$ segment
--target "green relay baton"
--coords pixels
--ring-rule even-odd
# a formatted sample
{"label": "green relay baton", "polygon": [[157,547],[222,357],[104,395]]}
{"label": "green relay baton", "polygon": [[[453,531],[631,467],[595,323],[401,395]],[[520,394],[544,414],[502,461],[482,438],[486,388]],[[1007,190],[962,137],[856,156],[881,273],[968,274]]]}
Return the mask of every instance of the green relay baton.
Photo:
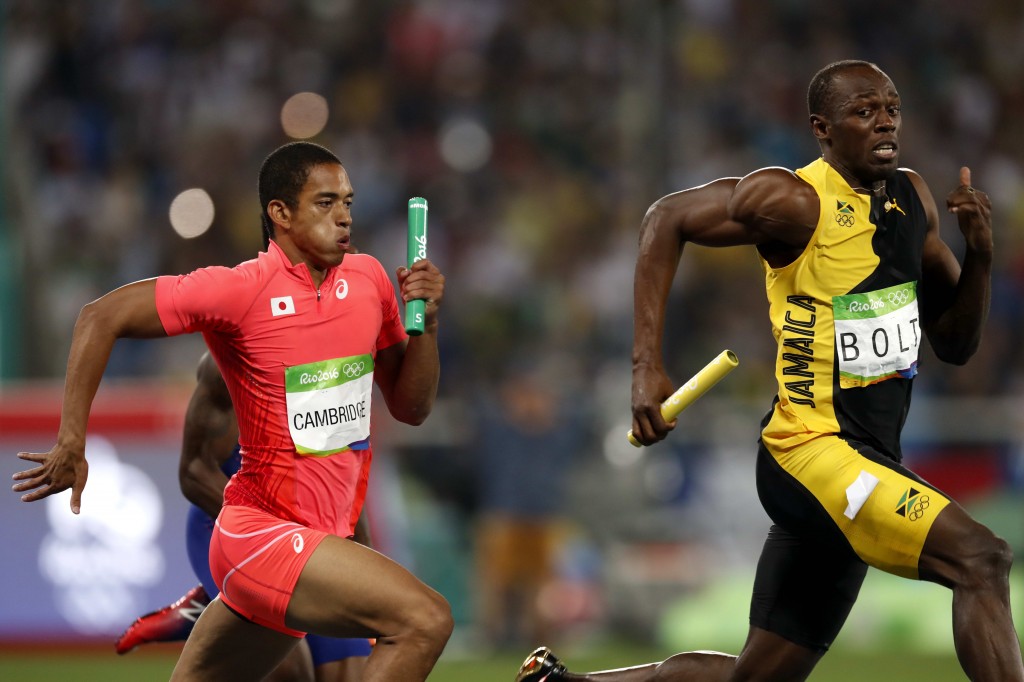
{"label": "green relay baton", "polygon": [[[428,204],[425,198],[415,197],[408,200],[407,265],[410,269],[416,261],[426,258],[427,238],[427,220]],[[424,333],[425,311],[425,299],[414,299],[407,302],[405,306],[405,331],[411,336],[416,336]]]}

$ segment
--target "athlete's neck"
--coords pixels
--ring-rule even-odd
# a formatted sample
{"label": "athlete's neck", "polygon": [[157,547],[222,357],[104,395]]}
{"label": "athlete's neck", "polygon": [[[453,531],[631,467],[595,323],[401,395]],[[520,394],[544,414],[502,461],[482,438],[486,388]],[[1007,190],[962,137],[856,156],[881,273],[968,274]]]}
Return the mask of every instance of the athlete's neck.
{"label": "athlete's neck", "polygon": [[847,168],[833,160],[825,156],[825,161],[848,183],[851,189],[858,193],[874,196],[885,196],[886,192],[886,180],[882,179],[868,182],[864,182],[855,177]]}
{"label": "athlete's neck", "polygon": [[306,265],[314,285],[318,290],[326,278],[326,269],[321,270],[314,267],[307,262]]}
{"label": "athlete's neck", "polygon": [[340,264],[340,260],[337,264],[328,264],[319,265],[321,259],[314,260],[306,252],[299,248],[292,242],[286,239],[275,239],[274,242],[288,260],[294,266],[305,265],[309,273],[314,287],[318,288],[325,281],[328,270]]}
{"label": "athlete's neck", "polygon": [[855,186],[851,184],[851,189],[858,193],[871,195],[874,196],[885,196],[886,182],[883,180],[874,183],[869,187]]}

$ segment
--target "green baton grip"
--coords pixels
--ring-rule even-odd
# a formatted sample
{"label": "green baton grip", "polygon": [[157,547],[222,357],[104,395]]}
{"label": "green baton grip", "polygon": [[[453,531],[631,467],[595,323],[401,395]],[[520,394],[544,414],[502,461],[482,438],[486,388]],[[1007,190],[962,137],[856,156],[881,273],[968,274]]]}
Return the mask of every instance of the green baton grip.
{"label": "green baton grip", "polygon": [[[416,261],[426,258],[427,252],[427,221],[428,203],[426,199],[419,197],[415,197],[408,200],[407,267],[411,268]],[[424,299],[414,299],[407,302],[405,306],[405,331],[411,336],[416,336],[422,334],[424,329],[426,303]]]}

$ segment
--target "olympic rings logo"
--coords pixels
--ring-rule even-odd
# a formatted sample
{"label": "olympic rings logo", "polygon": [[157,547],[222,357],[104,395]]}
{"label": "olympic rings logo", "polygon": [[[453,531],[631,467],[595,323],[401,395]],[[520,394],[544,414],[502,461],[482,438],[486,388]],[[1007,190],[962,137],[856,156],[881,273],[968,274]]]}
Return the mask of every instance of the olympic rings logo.
{"label": "olympic rings logo", "polygon": [[896,307],[900,307],[906,304],[909,298],[909,293],[905,290],[899,290],[897,291],[889,292],[887,296],[890,303]]}
{"label": "olympic rings logo", "polygon": [[915,521],[921,518],[930,505],[929,495],[921,495],[913,506],[908,509],[907,518],[911,521]]}
{"label": "olympic rings logo", "polygon": [[358,362],[354,362],[343,365],[341,369],[343,374],[347,377],[352,378],[359,376],[364,372],[365,366],[365,361],[360,361]]}
{"label": "olympic rings logo", "polygon": [[840,226],[845,227],[851,227],[854,225],[855,219],[854,215],[844,214],[838,214],[838,212],[835,216],[835,220]]}

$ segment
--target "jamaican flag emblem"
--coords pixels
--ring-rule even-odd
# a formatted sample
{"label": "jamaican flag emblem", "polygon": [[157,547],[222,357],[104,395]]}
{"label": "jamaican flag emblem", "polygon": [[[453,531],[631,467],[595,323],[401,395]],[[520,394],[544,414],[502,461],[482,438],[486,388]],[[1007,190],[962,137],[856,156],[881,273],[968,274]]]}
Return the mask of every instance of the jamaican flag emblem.
{"label": "jamaican flag emblem", "polygon": [[929,495],[918,490],[911,486],[901,497],[899,502],[895,510],[895,513],[906,518],[911,521],[915,521],[919,519],[923,516],[930,505],[930,500]]}
{"label": "jamaican flag emblem", "polygon": [[852,227],[855,221],[854,208],[846,201],[837,200],[836,205],[835,220],[841,227]]}

